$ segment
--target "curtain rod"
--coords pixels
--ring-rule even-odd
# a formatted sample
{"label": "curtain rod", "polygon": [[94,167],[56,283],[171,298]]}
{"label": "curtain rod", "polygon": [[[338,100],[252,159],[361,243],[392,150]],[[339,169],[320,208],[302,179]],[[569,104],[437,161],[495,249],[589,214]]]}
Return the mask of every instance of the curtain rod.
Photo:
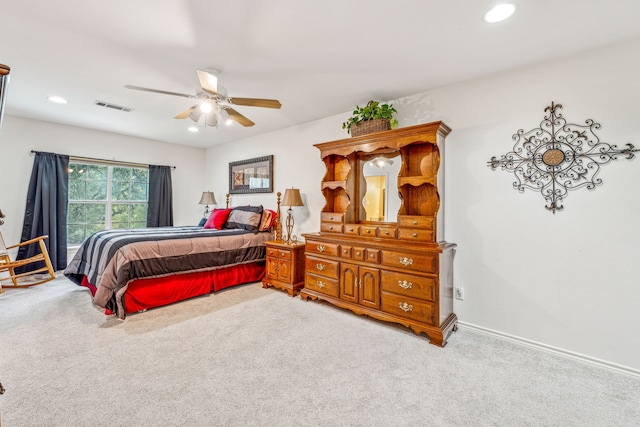
{"label": "curtain rod", "polygon": [[[106,164],[115,164],[124,166],[135,167],[148,167],[151,165],[138,163],[103,159],[86,157],[74,156],[69,155],[69,159],[75,161],[89,161],[97,163]],[[42,153],[47,153],[45,152],[31,150],[31,154]],[[176,169],[176,166],[168,166],[173,169]]]}

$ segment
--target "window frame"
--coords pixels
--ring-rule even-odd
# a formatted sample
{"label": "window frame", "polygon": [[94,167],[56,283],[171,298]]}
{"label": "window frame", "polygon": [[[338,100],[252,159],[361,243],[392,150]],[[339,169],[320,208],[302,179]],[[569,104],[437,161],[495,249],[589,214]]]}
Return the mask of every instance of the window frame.
{"label": "window frame", "polygon": [[[72,204],[89,205],[94,204],[105,205],[104,216],[104,230],[114,229],[113,214],[113,205],[126,205],[130,206],[141,205],[148,211],[149,195],[149,168],[142,165],[132,165],[115,162],[94,162],[86,160],[71,160],[69,163],[70,174],[73,167],[77,165],[84,166],[97,166],[106,168],[106,192],[105,199],[96,200],[86,199],[71,199],[70,194],[67,201],[68,210]],[[118,200],[114,199],[114,169],[116,168],[146,170],[146,200]],[[92,233],[87,231],[87,226],[94,224],[86,221],[82,223],[70,223],[68,214],[67,217],[66,225],[67,229],[67,245],[72,248],[80,246],[81,243],[71,243],[69,240],[70,233],[69,232],[69,225],[84,225],[84,231],[82,241]],[[131,227],[131,210],[128,214],[129,221],[126,228],[142,228],[146,227],[146,215],[145,220],[144,227]],[[132,177],[129,182],[130,186],[134,181]],[[115,181],[116,182],[125,182],[123,181]]]}

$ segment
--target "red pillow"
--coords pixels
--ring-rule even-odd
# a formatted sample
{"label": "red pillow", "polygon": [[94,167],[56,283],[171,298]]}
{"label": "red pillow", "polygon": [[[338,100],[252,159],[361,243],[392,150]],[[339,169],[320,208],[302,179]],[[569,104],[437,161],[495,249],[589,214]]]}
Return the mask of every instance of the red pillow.
{"label": "red pillow", "polygon": [[226,222],[231,211],[231,209],[219,209],[215,208],[211,213],[204,226],[205,229],[216,229],[220,230]]}

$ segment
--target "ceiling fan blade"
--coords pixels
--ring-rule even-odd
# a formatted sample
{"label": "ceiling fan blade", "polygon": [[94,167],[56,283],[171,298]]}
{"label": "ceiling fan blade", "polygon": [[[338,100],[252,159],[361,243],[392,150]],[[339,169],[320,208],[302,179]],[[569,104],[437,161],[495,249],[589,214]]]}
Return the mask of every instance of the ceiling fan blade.
{"label": "ceiling fan blade", "polygon": [[224,107],[225,112],[226,111],[230,118],[243,126],[248,127],[253,126],[255,123],[250,120],[235,110],[229,107]]}
{"label": "ceiling fan blade", "polygon": [[226,101],[235,105],[249,106],[258,107],[269,108],[273,108],[277,109],[281,108],[281,103],[277,100],[268,99],[246,98],[239,98],[233,97],[231,98],[227,98]]}
{"label": "ceiling fan blade", "polygon": [[124,87],[128,89],[144,91],[169,95],[176,96],[191,98],[197,98],[193,95],[173,92],[161,90],[147,88],[129,85],[125,85]]}
{"label": "ceiling fan blade", "polygon": [[197,73],[198,77],[201,86],[204,91],[214,96],[218,94],[218,89],[217,80],[218,80],[216,76],[206,71],[197,69]]}
{"label": "ceiling fan blade", "polygon": [[195,105],[174,116],[175,119],[185,119],[189,117],[199,106],[197,105]]}

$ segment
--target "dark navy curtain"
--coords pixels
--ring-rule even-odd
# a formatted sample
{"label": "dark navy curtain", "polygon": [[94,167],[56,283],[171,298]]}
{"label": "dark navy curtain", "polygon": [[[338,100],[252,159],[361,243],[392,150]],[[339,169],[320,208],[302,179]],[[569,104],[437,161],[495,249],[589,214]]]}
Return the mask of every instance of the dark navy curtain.
{"label": "dark navy curtain", "polygon": [[156,227],[173,226],[173,210],[172,191],[171,166],[163,166],[149,165],[149,190],[147,220],[147,227]]}
{"label": "dark navy curtain", "polygon": [[[67,217],[68,195],[68,178],[69,156],[50,153],[36,152],[27,197],[21,241],[26,241],[47,234],[49,239],[45,240],[54,270],[61,270],[67,267]],[[28,258],[35,255],[40,251],[38,245],[28,245],[20,248],[17,256],[18,260]],[[32,270],[42,267],[43,265],[32,264],[26,267]]]}

